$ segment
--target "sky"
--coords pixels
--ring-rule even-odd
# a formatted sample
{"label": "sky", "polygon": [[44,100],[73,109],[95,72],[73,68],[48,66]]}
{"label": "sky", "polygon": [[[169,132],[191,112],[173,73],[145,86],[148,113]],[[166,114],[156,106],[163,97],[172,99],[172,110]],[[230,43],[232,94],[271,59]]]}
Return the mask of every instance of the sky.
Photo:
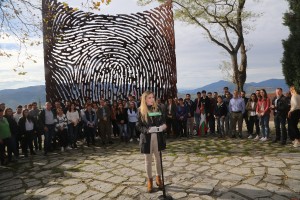
{"label": "sky", "polygon": [[[248,58],[247,83],[252,82],[258,82],[272,78],[283,79],[282,70],[280,61],[282,57],[283,50],[281,41],[287,38],[289,33],[288,28],[282,25],[283,21],[282,19],[283,13],[288,10],[288,4],[285,0],[281,1],[267,0],[256,1],[248,0],[245,6],[246,9],[262,14],[263,15],[249,25],[256,27],[247,35],[245,35],[245,40],[251,47],[248,53]],[[198,88],[217,81],[226,79],[225,75],[221,71],[219,67],[222,61],[226,60],[230,61],[228,56],[224,56],[224,51],[219,47],[204,37],[203,30],[198,27],[192,25],[188,25],[179,21],[175,21],[176,56],[177,64],[177,87],[181,89],[189,89]],[[15,39],[11,38],[0,38],[0,48],[14,55],[10,58],[0,57],[0,90],[7,89],[12,89],[29,86],[45,84],[44,71],[43,49],[42,45],[38,46],[28,47],[28,52],[33,55],[36,63],[24,59],[25,55],[21,55],[19,59],[24,61],[24,70],[28,73],[23,76],[18,75],[13,69],[18,59],[17,53],[18,51],[18,46]],[[147,10],[156,7],[158,3],[153,3],[147,6],[138,6],[136,0],[114,0],[107,6],[102,6],[98,13],[109,14],[128,14]],[[70,6],[79,7],[81,0],[65,0]]]}

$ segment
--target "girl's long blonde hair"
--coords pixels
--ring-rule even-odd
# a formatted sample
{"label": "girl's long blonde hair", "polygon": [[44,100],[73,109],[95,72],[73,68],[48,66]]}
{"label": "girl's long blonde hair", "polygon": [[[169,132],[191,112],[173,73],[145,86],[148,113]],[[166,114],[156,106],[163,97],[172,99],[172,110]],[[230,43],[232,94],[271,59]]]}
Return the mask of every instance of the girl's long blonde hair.
{"label": "girl's long blonde hair", "polygon": [[142,121],[146,122],[147,124],[148,120],[148,112],[151,111],[158,111],[158,107],[156,101],[153,102],[152,108],[153,109],[149,110],[146,102],[147,97],[151,94],[155,95],[152,93],[154,92],[149,91],[145,91],[142,95],[141,99],[140,112]]}
{"label": "girl's long blonde hair", "polygon": [[298,93],[294,85],[291,85],[290,87],[290,91],[292,95],[298,94]]}

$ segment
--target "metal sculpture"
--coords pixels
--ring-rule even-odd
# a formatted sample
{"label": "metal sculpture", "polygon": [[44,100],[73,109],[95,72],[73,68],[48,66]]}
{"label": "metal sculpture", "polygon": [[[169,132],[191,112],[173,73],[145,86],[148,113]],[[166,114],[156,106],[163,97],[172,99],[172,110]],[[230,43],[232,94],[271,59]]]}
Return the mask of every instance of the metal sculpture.
{"label": "metal sculpture", "polygon": [[129,15],[99,15],[88,12],[78,11],[54,0],[43,0],[44,57],[46,86],[46,97],[47,101],[53,101],[58,99],[69,100],[78,99],[82,104],[85,97],[89,97],[94,101],[100,98],[114,99],[123,98],[130,94],[134,94],[138,97],[146,90],[152,90],[156,96],[165,99],[170,96],[175,97],[177,93],[176,83],[177,83],[175,50],[174,27],[172,8],[172,2],[170,1],[152,10]]}

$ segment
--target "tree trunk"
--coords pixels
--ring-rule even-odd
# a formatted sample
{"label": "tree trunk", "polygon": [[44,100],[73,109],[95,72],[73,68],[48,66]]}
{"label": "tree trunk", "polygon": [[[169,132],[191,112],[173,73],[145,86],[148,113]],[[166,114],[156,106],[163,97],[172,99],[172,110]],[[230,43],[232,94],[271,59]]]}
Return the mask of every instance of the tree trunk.
{"label": "tree trunk", "polygon": [[239,68],[239,78],[238,85],[240,89],[239,91],[243,91],[244,90],[243,88],[246,80],[247,74],[246,75],[247,65],[247,59],[246,48],[244,44],[244,40],[241,45],[240,50],[241,60]]}
{"label": "tree trunk", "polygon": [[231,52],[231,59],[233,71],[233,82],[236,86],[236,90],[241,91],[245,90],[244,89],[244,86],[246,79],[247,60],[246,49],[243,41],[240,48],[241,59],[240,64],[239,66],[238,63],[238,58],[237,56],[238,52]]}

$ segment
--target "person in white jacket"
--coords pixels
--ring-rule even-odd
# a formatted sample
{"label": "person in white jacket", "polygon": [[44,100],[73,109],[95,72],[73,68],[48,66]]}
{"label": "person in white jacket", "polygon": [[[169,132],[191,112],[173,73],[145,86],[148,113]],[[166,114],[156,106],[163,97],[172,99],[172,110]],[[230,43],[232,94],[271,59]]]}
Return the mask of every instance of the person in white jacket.
{"label": "person in white jacket", "polygon": [[67,115],[68,123],[68,129],[69,139],[71,147],[72,148],[77,148],[77,143],[76,145],[78,134],[78,124],[80,120],[79,112],[75,107],[75,103],[71,103],[66,115]]}
{"label": "person in white jacket", "polygon": [[130,140],[131,143],[135,137],[136,139],[136,123],[138,120],[138,112],[136,106],[137,105],[133,102],[130,102],[129,107],[127,111],[128,117],[128,133]]}
{"label": "person in white jacket", "polygon": [[68,144],[68,125],[67,127],[68,120],[66,116],[63,112],[62,108],[58,108],[57,111],[57,116],[55,120],[56,121],[55,128],[56,134],[58,135],[60,143],[61,149],[61,150],[63,153]]}

